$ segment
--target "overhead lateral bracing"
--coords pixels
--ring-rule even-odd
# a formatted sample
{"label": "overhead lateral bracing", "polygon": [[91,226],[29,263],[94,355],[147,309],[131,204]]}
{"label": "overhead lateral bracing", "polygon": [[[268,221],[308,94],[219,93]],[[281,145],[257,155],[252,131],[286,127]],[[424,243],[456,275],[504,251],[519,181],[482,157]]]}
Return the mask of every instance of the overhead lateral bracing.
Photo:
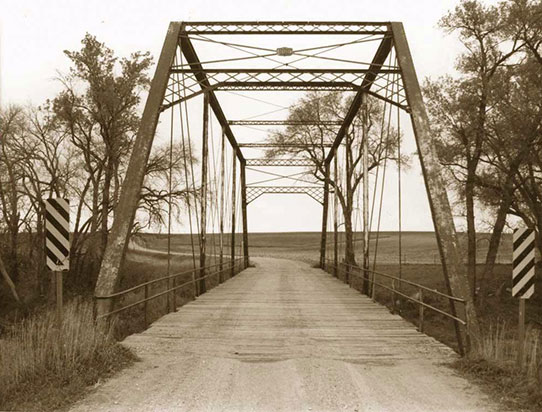
{"label": "overhead lateral bracing", "polygon": [[324,186],[246,186],[247,194],[247,204],[249,204],[264,194],[306,194],[321,204],[324,202]]}
{"label": "overhead lateral bracing", "polygon": [[305,125],[311,126],[309,125],[332,126],[341,125],[343,121],[342,120],[332,121],[321,121],[309,120],[305,121],[299,120],[232,120],[228,121],[228,125],[243,126],[275,126],[273,125],[282,126]]}
{"label": "overhead lateral bracing", "polygon": [[233,21],[229,22],[193,22],[185,23],[185,34],[222,34],[226,35],[230,34],[248,34],[252,35],[263,34],[269,35],[276,34],[309,34],[366,35],[379,35],[390,34],[389,22],[317,22],[297,21],[287,22],[283,21],[261,22],[248,22]]}
{"label": "overhead lateral bracing", "polygon": [[292,143],[240,143],[239,146],[241,148],[304,148],[313,147],[317,148],[322,147],[331,147],[334,145],[330,143],[315,144],[307,143],[308,144],[298,143],[300,144]]}
{"label": "overhead lateral bracing", "polygon": [[304,158],[296,159],[281,158],[275,159],[271,159],[264,158],[260,159],[246,159],[246,166],[258,166],[262,167],[271,166],[314,166],[314,162],[310,159],[302,159]]}
{"label": "overhead lateral bracing", "polygon": [[[381,93],[388,85],[388,74],[397,74],[401,71],[396,67],[383,67],[383,62],[379,64],[377,70],[374,63],[367,68],[363,69],[236,69],[229,68],[195,69],[191,67],[183,68],[175,67],[169,70],[173,74],[183,74],[183,95],[179,95],[176,88],[171,88],[166,97],[163,109],[167,109],[173,105],[197,96],[206,91],[231,90],[289,90],[319,90],[323,89],[330,90],[338,89],[343,90],[358,91],[363,89],[369,90],[372,84],[379,80],[380,84],[376,84],[372,93],[377,98],[385,98]],[[406,98],[402,89],[397,89],[388,99],[398,105],[406,107]]]}

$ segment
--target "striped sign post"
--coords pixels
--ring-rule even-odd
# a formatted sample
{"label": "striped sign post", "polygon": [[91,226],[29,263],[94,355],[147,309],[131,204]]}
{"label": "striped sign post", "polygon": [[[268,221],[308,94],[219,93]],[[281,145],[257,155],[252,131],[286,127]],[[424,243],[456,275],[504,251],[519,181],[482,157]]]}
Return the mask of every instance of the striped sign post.
{"label": "striped sign post", "polygon": [[518,366],[521,367],[523,358],[525,337],[525,301],[534,294],[535,276],[535,234],[533,229],[523,228],[514,229],[513,240],[513,262],[512,285],[512,297],[519,297],[519,313],[518,336]]}
{"label": "striped sign post", "polygon": [[62,323],[63,291],[62,283],[62,271],[69,271],[69,252],[70,248],[69,231],[69,203],[68,199],[56,198],[46,199],[45,206],[45,218],[46,240],[45,244],[46,252],[46,262],[49,269],[54,272],[56,280],[56,295],[57,319],[59,330]]}

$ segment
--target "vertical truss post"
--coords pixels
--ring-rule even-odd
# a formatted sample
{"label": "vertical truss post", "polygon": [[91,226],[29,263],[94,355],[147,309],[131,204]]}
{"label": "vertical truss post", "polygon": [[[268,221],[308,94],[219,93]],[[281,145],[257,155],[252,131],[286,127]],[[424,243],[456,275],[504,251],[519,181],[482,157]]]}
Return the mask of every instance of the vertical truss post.
{"label": "vertical truss post", "polygon": [[224,247],[223,236],[224,238],[224,211],[225,207],[224,203],[225,195],[225,153],[225,132],[222,128],[221,143],[220,173],[220,216],[219,220],[220,232],[219,245],[220,243],[219,268],[219,283],[223,283],[223,269]]}
{"label": "vertical truss post", "polygon": [[364,236],[363,249],[363,263],[364,281],[363,286],[365,294],[369,295],[369,282],[370,278],[369,271],[369,192],[368,159],[368,132],[367,123],[368,119],[367,106],[367,94],[363,92],[362,99],[362,135],[363,152],[362,155],[363,179],[363,232]]}
{"label": "vertical truss post", "polygon": [[246,172],[246,166],[245,168],[246,161],[243,160],[241,163],[240,175],[241,183],[242,218],[243,232],[243,246],[244,268],[248,267],[249,263],[248,240],[248,233],[247,210],[247,205]]}
{"label": "vertical truss post", "polygon": [[451,209],[436,152],[432,141],[429,120],[423,101],[421,91],[415,71],[402,23],[394,21],[391,25],[398,62],[401,70],[403,83],[411,112],[411,118],[425,184],[430,206],[446,283],[450,294],[465,300],[465,307],[451,303],[452,313],[464,319],[469,319],[468,332],[466,337],[461,331],[460,325],[456,322],[456,329],[460,351],[463,351],[463,344],[469,335],[475,338],[479,336],[479,326],[477,322],[476,312],[470,291],[468,280],[459,252],[459,246]]}
{"label": "vertical truss post", "polygon": [[347,209],[351,210],[343,210],[344,232],[345,232],[344,239],[344,256],[345,268],[344,272],[345,278],[345,283],[351,286],[350,273],[351,265],[355,265],[355,255],[353,258],[352,253],[350,240],[353,236],[352,229],[352,216],[353,212],[351,206],[353,203],[352,198],[354,195],[351,189],[351,178],[350,173],[353,173],[351,166],[352,165],[351,152],[352,137],[349,131],[352,127],[348,125],[345,136],[346,140],[345,151],[345,172],[344,176],[345,180],[345,193]]}
{"label": "vertical truss post", "polygon": [[233,152],[232,167],[232,212],[231,235],[231,266],[232,264],[231,273],[232,278],[235,274],[235,242],[236,234],[235,236],[236,216],[236,200],[237,178],[237,170],[236,172],[237,159],[235,151]]}
{"label": "vertical truss post", "polygon": [[325,269],[326,250],[327,232],[328,207],[329,197],[329,182],[330,166],[328,161],[325,161],[325,175],[324,188],[323,205],[322,228],[321,236],[320,257],[320,268]]}
{"label": "vertical truss post", "polygon": [[198,288],[198,295],[206,292],[205,271],[206,273],[206,232],[207,198],[208,161],[208,135],[209,129],[208,125],[209,119],[209,100],[208,93],[204,93],[203,104],[203,121],[202,144],[201,195],[201,224],[200,228],[201,232],[200,255],[200,264]]}
{"label": "vertical truss post", "polygon": [[[95,296],[104,296],[114,292],[119,282],[119,272],[126,250],[140,196],[146,168],[153,141],[161,106],[169,78],[169,69],[174,59],[181,26],[180,22],[172,22],[169,26],[167,35],[158,62],[135,141],[126,174],[108,241],[103,257],[95,291]],[[110,311],[112,302],[108,299],[97,299],[97,316],[104,315]]]}
{"label": "vertical truss post", "polygon": [[334,276],[337,277],[338,275],[338,269],[337,271],[338,265],[338,198],[337,194],[338,190],[338,168],[337,149],[334,150],[334,155],[333,159],[334,163],[334,179],[336,187],[334,193]]}

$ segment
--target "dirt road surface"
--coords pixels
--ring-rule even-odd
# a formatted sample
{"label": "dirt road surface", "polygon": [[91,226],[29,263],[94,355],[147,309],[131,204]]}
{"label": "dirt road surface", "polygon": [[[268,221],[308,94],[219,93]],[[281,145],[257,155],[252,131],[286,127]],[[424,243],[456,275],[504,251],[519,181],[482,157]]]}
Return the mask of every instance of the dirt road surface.
{"label": "dirt road surface", "polygon": [[74,406],[73,412],[120,411],[407,411],[500,411],[477,387],[445,365],[456,358],[451,349],[431,338],[418,332],[415,327],[331,276],[304,263],[270,258],[255,258],[256,265],[155,323],[146,332],[128,337],[125,342],[142,360],[108,381],[99,385],[84,399]]}

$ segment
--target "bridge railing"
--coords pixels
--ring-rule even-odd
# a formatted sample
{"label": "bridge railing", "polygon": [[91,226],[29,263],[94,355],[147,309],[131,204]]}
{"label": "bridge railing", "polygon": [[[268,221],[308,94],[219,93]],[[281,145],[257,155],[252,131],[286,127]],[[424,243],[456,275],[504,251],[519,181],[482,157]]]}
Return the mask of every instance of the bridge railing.
{"label": "bridge railing", "polygon": [[[115,309],[97,318],[107,318],[113,315],[118,314],[132,308],[143,305],[144,326],[147,328],[149,324],[148,319],[148,303],[158,298],[168,294],[172,294],[173,306],[176,309],[176,291],[186,287],[192,285],[194,289],[194,296],[198,295],[198,282],[213,277],[217,277],[221,278],[224,273],[231,273],[232,276],[245,269],[245,261],[243,257],[232,260],[207,266],[203,268],[196,268],[157,278],[111,294],[102,296],[95,296],[95,300],[116,300],[124,297],[129,294],[137,294],[144,290],[144,298]],[[153,293],[151,289],[160,284],[166,284],[165,289],[153,294],[149,296],[149,292]],[[178,284],[179,279],[185,279],[190,276],[191,279]],[[199,275],[202,273],[208,273],[203,276]]]}
{"label": "bridge railing", "polygon": [[[433,311],[450,319],[465,327],[465,331],[468,320],[465,310],[460,311],[466,315],[464,319],[460,318],[453,310],[447,311],[428,303],[426,297],[430,295],[461,305],[465,308],[466,303],[464,299],[458,298],[406,279],[395,276],[390,274],[368,269],[367,272],[370,276],[364,277],[364,269],[358,266],[347,264],[341,261],[336,267],[333,260],[326,259],[324,270],[335,275],[336,277],[343,276],[348,272],[349,277],[354,276],[369,284],[370,288],[369,295],[375,301],[376,291],[377,287],[381,288],[390,292],[392,311],[396,312],[396,298],[399,296],[418,305],[418,330],[424,333],[425,311],[427,309]],[[416,293],[412,294],[404,293],[400,285],[407,285],[415,289]],[[463,347],[462,342],[458,342],[459,350],[463,354]],[[385,284],[380,280],[387,279],[390,284]]]}

